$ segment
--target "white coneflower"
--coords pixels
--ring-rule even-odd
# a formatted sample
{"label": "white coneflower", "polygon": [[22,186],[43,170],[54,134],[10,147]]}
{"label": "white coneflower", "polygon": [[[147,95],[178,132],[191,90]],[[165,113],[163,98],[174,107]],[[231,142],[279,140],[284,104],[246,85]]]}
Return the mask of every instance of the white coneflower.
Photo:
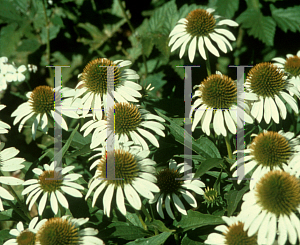
{"label": "white coneflower", "polygon": [[[26,95],[29,100],[20,105],[12,114],[12,117],[15,117],[13,124],[17,124],[21,120],[18,130],[21,131],[23,127],[27,120],[34,118],[34,121],[32,125],[32,134],[34,140],[39,125],[44,133],[47,133],[49,124],[53,124],[56,116],[61,117],[62,122],[60,126],[67,131],[68,127],[64,119],[55,109],[55,103],[54,98],[55,92],[52,87],[42,85],[35,88],[32,92],[28,92]],[[80,118],[75,112],[75,107],[74,111],[68,110],[61,110],[61,114],[74,118]],[[61,105],[70,108],[70,105],[66,105],[62,100]]]}
{"label": "white coneflower", "polygon": [[[149,150],[142,151],[142,147],[133,145],[133,142],[128,142],[125,144],[121,144],[117,141],[115,141],[115,147],[114,154],[111,152],[106,152],[104,147],[101,151],[101,153],[96,155],[97,160],[92,164],[90,170],[97,166],[97,169],[94,176],[89,183],[89,188],[86,199],[90,196],[93,190],[95,189],[92,202],[92,206],[95,206],[96,201],[101,193],[101,192],[105,192],[102,198],[104,214],[110,217],[111,203],[115,191],[116,193],[116,199],[117,207],[124,216],[126,215],[125,198],[134,209],[140,210],[142,205],[140,195],[148,199],[154,198],[153,192],[158,192],[159,189],[155,183],[157,178],[154,176],[155,170],[155,162],[147,158],[150,152]],[[114,158],[115,164],[115,176],[116,180],[111,179],[107,179],[107,159],[110,158]]]}
{"label": "white coneflower", "polygon": [[34,217],[30,222],[27,229],[24,229],[24,226],[22,222],[19,222],[16,227],[16,229],[11,229],[9,233],[13,236],[15,236],[15,238],[10,239],[6,241],[3,245],[35,245],[36,243],[36,234],[39,229],[47,220],[48,219],[44,219],[38,222],[38,217]]}
{"label": "white coneflower", "polygon": [[36,235],[36,245],[97,245],[104,245],[104,242],[99,238],[95,237],[99,232],[95,229],[91,228],[87,228],[81,229],[80,227],[88,222],[89,218],[73,218],[69,216],[59,217],[51,218],[45,222],[43,224],[39,229]]}
{"label": "white coneflower", "polygon": [[[9,129],[11,128],[9,124],[8,126],[8,124],[3,122],[4,121],[0,121],[0,134],[3,134],[8,133],[8,129]],[[0,105],[0,111],[6,107],[5,105]]]}
{"label": "white coneflower", "polygon": [[[236,125],[243,123],[239,117],[236,116],[243,115],[244,117],[244,121],[251,124],[253,121],[251,117],[247,114],[248,106],[242,101],[237,102],[238,97],[237,94],[237,87],[234,81],[229,77],[218,72],[216,74],[210,75],[199,85],[194,86],[194,88],[198,88],[192,98],[197,98],[191,108],[190,117],[196,108],[192,125],[192,132],[201,120],[201,125],[202,131],[208,135],[210,135],[210,123],[213,122],[213,128],[216,134],[226,136],[228,129],[232,134],[236,134]],[[246,112],[240,107],[243,102]]]}
{"label": "white coneflower", "polygon": [[[253,189],[258,180],[266,173],[271,170],[278,170],[283,169],[283,165],[287,165],[291,158],[300,151],[300,147],[299,145],[300,141],[299,137],[294,138],[294,133],[290,132],[284,133],[282,130],[278,132],[268,131],[264,130],[264,131],[258,135],[254,134],[252,135],[257,137],[255,137],[252,142],[244,152],[247,156],[232,165],[231,169],[244,165],[244,175],[255,169],[251,177],[250,184],[250,189]],[[237,170],[233,173],[233,177],[237,177]],[[238,179],[238,183],[240,183],[242,179]]]}
{"label": "white coneflower", "polygon": [[[286,107],[284,103],[286,101],[297,114],[298,110],[297,104],[294,98],[285,91],[290,91],[293,86],[283,71],[279,68],[273,64],[266,62],[255,65],[249,72],[246,81],[245,86],[247,89],[248,95],[256,95],[258,98],[253,104],[251,111],[252,116],[257,119],[258,122],[261,122],[263,116],[266,123],[270,123],[271,117],[275,123],[279,124],[279,113],[281,118],[285,119],[287,114]],[[299,96],[299,94],[294,88],[292,92]]]}
{"label": "white coneflower", "polygon": [[[11,172],[19,170],[25,167],[22,163],[26,161],[24,158],[15,157],[19,152],[20,151],[13,147],[11,147],[3,150],[3,149],[5,145],[2,141],[0,144],[0,171],[3,172]],[[21,185],[24,181],[20,179],[14,177],[8,176],[0,176],[0,182],[1,184],[10,185]],[[14,200],[14,198],[6,189],[1,186],[0,187],[0,211],[4,211],[4,209],[1,198],[8,200]]]}
{"label": "white coneflower", "polygon": [[286,59],[285,59],[278,57],[271,59],[277,63],[273,63],[276,65],[280,68],[284,69],[284,71],[288,73],[292,76],[290,80],[290,83],[294,85],[294,87],[298,89],[299,92],[300,90],[300,50],[299,50],[296,55],[288,54],[286,55]]}
{"label": "white coneflower", "polygon": [[206,244],[213,245],[258,245],[256,244],[262,245],[266,245],[266,243],[257,243],[257,237],[255,233],[254,235],[249,237],[245,231],[243,230],[244,224],[244,223],[240,221],[237,217],[232,217],[234,216],[228,217],[224,216],[221,218],[225,221],[227,225],[220,225],[216,227],[215,228],[216,231],[222,232],[222,234],[216,233],[211,233],[207,238],[204,243]]}
{"label": "white coneflower", "polygon": [[[173,212],[171,208],[171,204],[174,205],[179,212],[187,216],[187,212],[180,198],[184,198],[188,204],[195,208],[197,206],[197,202],[194,196],[187,190],[191,190],[200,195],[204,195],[204,192],[201,188],[205,187],[205,185],[202,181],[198,180],[181,180],[178,178],[183,178],[184,172],[183,163],[177,165],[175,160],[171,159],[169,163],[169,168],[165,168],[156,174],[157,182],[158,187],[160,188],[160,192],[156,194],[154,198],[149,201],[150,204],[156,203],[157,212],[163,219],[164,217],[163,208],[162,210],[163,203],[165,203],[165,207],[168,215],[173,219],[175,219]],[[191,176],[193,178],[194,174],[193,172]]]}
{"label": "white coneflower", "polygon": [[[99,145],[104,143],[108,136],[108,130],[115,135],[115,139],[122,143],[124,143],[130,140],[136,144],[140,144],[145,150],[149,149],[148,145],[144,139],[145,138],[151,142],[154,146],[159,147],[159,143],[155,137],[149,129],[153,131],[157,134],[163,137],[165,136],[163,131],[165,128],[160,122],[164,122],[164,119],[156,115],[152,114],[148,111],[130,103],[115,103],[115,106],[108,111],[108,116],[104,120],[94,121],[90,120],[82,126],[81,131],[85,130],[84,137],[94,130],[90,147],[93,149]],[[160,121],[158,123],[154,120]]]}
{"label": "white coneflower", "polygon": [[141,94],[137,91],[143,89],[140,85],[129,80],[134,80],[139,79],[139,75],[132,69],[126,69],[123,67],[130,65],[131,61],[127,61],[120,60],[114,61],[104,58],[99,58],[89,62],[84,69],[82,73],[77,76],[82,80],[77,85],[75,89],[74,102],[78,97],[84,96],[80,99],[80,103],[83,110],[83,118],[87,115],[90,109],[92,109],[94,118],[101,120],[103,115],[102,109],[106,110],[107,105],[107,94],[108,90],[107,86],[108,82],[107,71],[107,67],[113,67],[114,74],[111,78],[109,74],[109,79],[113,80],[114,88],[114,98],[119,102],[139,102],[136,98],[140,98]]}
{"label": "white coneflower", "polygon": [[[244,231],[248,230],[247,235],[251,236],[257,232],[258,242],[261,245],[266,237],[266,244],[273,244],[278,232],[278,245],[284,245],[288,239],[291,244],[299,244],[300,240],[300,221],[298,217],[300,210],[300,184],[299,180],[295,175],[297,170],[284,165],[284,171],[280,170],[270,171],[263,176],[252,190],[243,196],[243,200],[244,202],[241,207],[241,211],[238,217],[244,224]],[[299,161],[297,163],[299,166]]]}
{"label": "white coneflower", "polygon": [[179,57],[181,58],[185,52],[186,47],[189,42],[188,56],[191,63],[193,62],[197,47],[201,56],[206,60],[207,58],[205,49],[207,49],[215,56],[219,57],[219,53],[211,41],[212,40],[216,43],[220,50],[227,54],[227,49],[226,45],[232,50],[231,45],[227,39],[227,38],[232,41],[235,41],[236,39],[233,34],[229,31],[221,27],[225,25],[232,26],[238,26],[238,24],[234,21],[226,19],[221,20],[220,16],[215,15],[211,14],[216,10],[210,8],[206,10],[202,9],[197,9],[192,11],[188,14],[186,18],[180,19],[175,27],[169,35],[171,38],[169,42],[169,46],[173,44],[171,51],[172,52],[181,46]]}
{"label": "white coneflower", "polygon": [[83,196],[79,190],[83,190],[85,188],[80,185],[74,182],[82,176],[82,175],[76,173],[72,173],[68,174],[68,172],[75,168],[75,166],[68,166],[64,168],[57,167],[53,161],[50,166],[48,164],[44,164],[44,171],[39,168],[35,168],[32,170],[35,174],[39,176],[38,179],[34,179],[26,180],[22,185],[28,186],[23,190],[22,195],[30,194],[27,196],[26,204],[30,203],[29,204],[29,211],[41,194],[42,196],[39,203],[38,208],[39,215],[42,215],[46,205],[48,199],[50,199],[50,205],[53,212],[57,215],[58,209],[58,201],[61,205],[61,206],[67,209],[69,208],[68,202],[63,193],[66,193],[74,197],[80,198]]}

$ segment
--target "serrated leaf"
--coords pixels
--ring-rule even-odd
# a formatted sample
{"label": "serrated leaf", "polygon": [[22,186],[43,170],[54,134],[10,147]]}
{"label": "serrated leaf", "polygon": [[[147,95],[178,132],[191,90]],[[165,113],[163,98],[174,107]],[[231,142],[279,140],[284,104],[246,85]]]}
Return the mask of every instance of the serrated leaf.
{"label": "serrated leaf", "polygon": [[[151,223],[147,222],[147,224],[146,222],[147,226],[151,227],[155,227],[156,228],[161,232],[172,232],[172,230],[168,229],[162,221],[158,220],[153,220]],[[174,229],[173,231],[175,231]]]}
{"label": "serrated leaf", "polygon": [[188,17],[186,16],[192,11],[196,9],[206,9],[206,7],[201,5],[191,4],[184,4],[178,11],[178,20],[182,18]]}
{"label": "serrated leaf", "polygon": [[218,0],[215,5],[215,6],[217,13],[223,17],[231,19],[234,15],[237,10],[238,10],[239,6],[239,0]]}
{"label": "serrated leaf", "polygon": [[165,125],[170,129],[171,133],[175,138],[175,140],[183,145],[184,145],[184,138],[187,137],[191,137],[192,141],[192,150],[206,159],[211,158],[219,158],[221,157],[219,152],[215,145],[208,138],[204,137],[202,137],[196,140],[190,135],[187,133],[185,129],[181,127],[177,124],[171,119],[156,110],[156,111],[159,115],[160,116],[170,123],[170,125],[166,124]]}
{"label": "serrated leaf", "polygon": [[168,35],[164,34],[153,34],[153,39],[152,39],[155,46],[162,54],[163,59],[168,60],[168,59],[170,55],[170,49],[168,45],[169,41],[169,39]]}
{"label": "serrated leaf", "polygon": [[156,245],[164,244],[164,243],[172,233],[170,232],[164,232],[158,235],[154,236],[147,238],[138,239],[134,241],[125,244],[128,245],[141,245],[158,244]]}
{"label": "serrated leaf", "polygon": [[148,58],[152,51],[154,44],[152,40],[152,37],[143,37],[142,36],[141,41],[142,46],[143,54]]}
{"label": "serrated leaf", "polygon": [[24,39],[26,40],[22,40],[21,45],[17,47],[17,51],[20,52],[27,52],[31,53],[35,52],[39,48],[41,44],[35,39]]}
{"label": "serrated leaf", "polygon": [[182,218],[179,222],[175,220],[173,224],[174,225],[183,229],[183,232],[193,229],[209,225],[217,225],[225,223],[221,217],[216,216],[207,214],[203,214],[199,212],[190,210],[189,211],[188,209],[187,214],[188,215],[182,216]]}
{"label": "serrated leaf", "polygon": [[242,24],[243,29],[244,28],[249,28],[248,30],[248,34],[253,36],[257,38],[266,44],[270,46],[273,46],[274,42],[274,38],[276,25],[275,21],[270,17],[263,16],[263,14],[258,9],[254,9],[250,8],[252,9],[248,9],[241,14],[236,20],[238,23]]}
{"label": "serrated leaf", "polygon": [[142,238],[146,236],[151,235],[151,233],[139,227],[131,225],[127,223],[123,222],[116,222],[109,225],[108,226],[109,229],[110,227],[113,231],[110,236],[111,236],[124,239],[127,240],[134,240],[140,238]]}
{"label": "serrated leaf", "polygon": [[22,21],[22,17],[19,12],[14,5],[13,2],[7,0],[4,0],[0,1],[0,18],[6,21],[7,22],[11,22]]}
{"label": "serrated leaf", "polygon": [[19,42],[23,34],[21,30],[16,28],[18,27],[18,24],[17,23],[11,23],[6,26],[2,27],[0,31],[0,57],[3,56],[9,57],[14,53]]}
{"label": "serrated leaf", "polygon": [[184,64],[184,60],[182,59],[178,60],[173,60],[168,63],[172,68],[180,77],[183,80],[185,77],[185,68],[183,67],[176,67],[179,66],[183,66]]}
{"label": "serrated leaf", "polygon": [[0,233],[0,244],[2,243],[3,245],[5,240],[6,241],[9,239],[15,237],[9,234],[10,230],[4,229],[5,230],[1,230]]}
{"label": "serrated leaf", "polygon": [[272,15],[278,26],[285,32],[289,30],[293,32],[300,31],[300,6],[296,6],[284,9],[282,8],[277,9],[274,5],[271,4],[270,7]]}
{"label": "serrated leaf", "polygon": [[177,12],[177,6],[174,0],[169,2],[168,2],[161,7],[155,10],[153,16],[150,18],[149,23],[149,31],[154,34],[155,33],[163,34],[168,35],[174,27],[177,21],[178,21]]}
{"label": "serrated leaf", "polygon": [[231,216],[233,214],[246,191],[249,190],[249,186],[245,186],[244,188],[238,191],[236,190],[232,190],[228,192],[225,196],[225,199],[227,199],[227,206],[228,204],[227,211],[227,216]]}
{"label": "serrated leaf", "polygon": [[[52,40],[56,38],[60,30],[60,26],[56,25],[58,26],[52,24],[52,22],[49,27],[49,40]],[[47,27],[43,27],[40,35],[41,37],[42,43],[45,44],[47,43]]]}
{"label": "serrated leaf", "polygon": [[162,72],[164,71],[160,71],[160,72],[153,74],[149,75],[146,79],[146,84],[150,84],[150,82],[153,88],[154,86],[154,88],[150,93],[153,95],[164,86],[167,82],[167,81],[162,78],[166,75]]}
{"label": "serrated leaf", "polygon": [[195,174],[194,178],[197,178],[202,176],[202,175],[207,173],[207,171],[215,167],[220,167],[220,163],[221,165],[223,161],[223,159],[217,158],[211,158],[202,162],[198,168]]}
{"label": "serrated leaf", "polygon": [[0,212],[0,221],[12,220],[10,219],[12,219],[13,209],[10,209]]}

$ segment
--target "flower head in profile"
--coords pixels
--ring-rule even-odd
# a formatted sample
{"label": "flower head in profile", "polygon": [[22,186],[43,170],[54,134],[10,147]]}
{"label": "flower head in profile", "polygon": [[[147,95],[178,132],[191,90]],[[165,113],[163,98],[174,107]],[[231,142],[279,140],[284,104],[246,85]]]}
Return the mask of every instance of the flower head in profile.
{"label": "flower head in profile", "polygon": [[197,9],[192,11],[188,14],[186,18],[180,19],[175,27],[171,32],[169,36],[171,37],[169,42],[169,46],[173,45],[171,51],[172,52],[181,46],[180,51],[179,57],[182,58],[186,48],[187,44],[189,44],[188,53],[189,59],[192,64],[195,56],[196,50],[198,47],[199,52],[203,59],[207,59],[207,49],[215,56],[219,57],[219,53],[214,44],[212,44],[211,40],[215,42],[220,50],[227,54],[227,45],[231,51],[232,47],[228,40],[234,41],[236,40],[233,34],[229,31],[223,28],[224,25],[233,26],[238,26],[238,24],[234,21],[226,19],[221,20],[220,16],[213,15],[214,9],[210,8],[206,10],[202,9]]}
{"label": "flower head in profile", "polygon": [[38,208],[39,215],[42,215],[43,212],[47,203],[47,200],[50,199],[50,205],[52,210],[55,215],[58,211],[58,201],[64,209],[68,209],[69,205],[67,200],[63,193],[66,193],[74,197],[80,198],[83,196],[79,190],[83,190],[85,188],[80,185],[74,182],[82,176],[76,173],[67,173],[75,168],[75,166],[68,166],[64,168],[59,167],[55,165],[55,162],[52,162],[50,166],[48,164],[44,164],[44,171],[39,168],[35,168],[32,170],[37,176],[38,174],[38,179],[33,179],[27,180],[22,184],[27,187],[23,190],[22,195],[29,194],[26,200],[26,204],[29,204],[29,210],[30,210],[39,197],[42,195],[39,203]]}
{"label": "flower head in profile", "polygon": [[[60,127],[67,131],[68,127],[66,122],[62,116],[57,112],[54,99],[55,97],[55,90],[51,87],[42,85],[35,88],[32,92],[29,92],[25,95],[28,97],[28,101],[22,104],[12,113],[12,117],[15,117],[13,124],[20,122],[18,130],[21,131],[24,125],[29,119],[33,118],[32,129],[32,136],[34,140],[35,138],[38,126],[40,126],[43,132],[47,133],[49,125],[53,125],[55,118],[61,118],[61,122]],[[69,110],[61,110],[61,114],[74,118],[79,118],[75,111]],[[70,107],[70,104],[66,104],[63,100],[60,104],[64,107]],[[59,104],[56,102],[56,106]],[[64,91],[64,89],[61,90]]]}
{"label": "flower head in profile", "polygon": [[279,122],[279,114],[282,119],[286,118],[287,111],[284,102],[288,103],[295,112],[298,113],[298,107],[295,100],[292,96],[287,93],[291,91],[299,97],[299,93],[287,78],[286,73],[272,63],[264,62],[265,63],[260,63],[254,66],[248,73],[245,85],[248,93],[247,94],[248,97],[258,97],[253,103],[251,111],[252,116],[257,119],[258,122],[261,122],[263,116],[266,123],[270,123],[271,119],[278,124]]}
{"label": "flower head in profile", "polygon": [[[243,196],[243,203],[241,207],[241,211],[238,217],[244,224],[243,230],[246,231],[249,237],[257,233],[258,244],[273,244],[278,232],[278,245],[285,245],[288,238],[290,244],[299,244],[300,232],[299,228],[300,226],[299,214],[300,210],[300,184],[297,172],[298,169],[283,165],[284,171],[280,170],[276,170],[270,171],[263,175],[254,188]],[[265,238],[266,242],[262,243]]]}
{"label": "flower head in profile", "polygon": [[93,112],[93,117],[101,120],[103,115],[102,109],[106,110],[108,93],[109,89],[114,90],[113,94],[116,101],[121,102],[139,102],[136,98],[140,98],[141,94],[137,91],[143,88],[135,82],[129,81],[139,79],[139,75],[133,70],[125,67],[132,64],[130,61],[126,61],[120,60],[114,61],[104,58],[99,58],[89,62],[85,67],[82,73],[78,76],[81,80],[77,85],[75,89],[74,101],[80,99],[80,103],[83,110],[83,118],[87,115],[91,108]]}
{"label": "flower head in profile", "polygon": [[133,141],[135,144],[140,145],[146,150],[149,149],[148,145],[144,139],[145,138],[151,142],[154,146],[159,147],[158,141],[154,135],[150,132],[153,131],[160,136],[164,137],[165,135],[163,131],[166,128],[159,122],[164,122],[165,120],[158,116],[153,114],[137,105],[129,103],[115,103],[114,108],[109,108],[107,116],[105,119],[96,121],[91,120],[86,123],[82,126],[81,131],[85,130],[84,137],[88,135],[91,131],[95,129],[92,137],[91,146],[92,149],[96,147],[101,144],[103,144],[109,135],[115,133],[115,139],[122,143],[129,141]]}
{"label": "flower head in profile", "polygon": [[[273,64],[275,65],[282,69],[291,76],[290,83],[294,85],[295,89],[296,87],[299,92],[300,90],[300,50],[299,50],[296,55],[288,54],[286,55],[286,59],[285,59],[278,57],[271,59],[276,62]],[[289,93],[292,94],[293,96],[293,93]]]}
{"label": "flower head in profile", "polygon": [[24,226],[22,222],[19,222],[16,227],[16,229],[11,229],[9,233],[13,236],[16,237],[6,241],[3,245],[35,245],[36,243],[36,234],[39,229],[39,228],[48,220],[44,219],[38,222],[38,217],[34,217],[30,222],[27,229],[24,229]]}
{"label": "flower head in profile", "polygon": [[[8,133],[8,129],[10,129],[10,125],[7,124],[0,120],[0,134],[4,134]],[[6,107],[5,105],[0,105],[0,111]]]}
{"label": "flower head in profile", "polygon": [[[243,174],[245,175],[254,169],[255,169],[251,177],[250,184],[250,189],[254,188],[258,180],[265,174],[271,170],[278,170],[283,169],[283,166],[289,164],[290,160],[300,151],[300,138],[298,137],[294,138],[294,133],[290,132],[284,133],[282,130],[278,132],[268,131],[264,130],[260,135],[253,134],[255,137],[250,145],[242,152],[247,155],[241,159],[237,161],[232,165],[231,170],[242,165],[244,166],[244,170]],[[233,177],[237,177],[238,171],[237,169],[233,174]],[[237,183],[241,183],[241,179],[238,179]]]}
{"label": "flower head in profile", "polygon": [[[154,198],[149,201],[150,204],[156,203],[156,207],[158,213],[164,220],[163,203],[165,204],[166,211],[169,216],[173,219],[175,219],[172,209],[174,210],[174,207],[181,213],[186,216],[187,214],[185,207],[183,203],[180,199],[184,199],[188,204],[195,208],[197,207],[197,202],[193,195],[191,194],[189,190],[193,191],[200,195],[204,195],[203,187],[205,187],[205,185],[202,181],[189,179],[185,180],[183,179],[184,175],[184,163],[177,164],[175,160],[171,159],[169,163],[169,168],[165,168],[156,174],[157,182],[158,187],[160,188],[160,192],[156,194]],[[189,177],[193,178],[194,174],[193,172]]]}
{"label": "flower head in profile", "polygon": [[[15,157],[19,152],[16,148],[12,147],[5,149],[4,148],[5,145],[2,141],[0,144],[0,171],[3,172],[13,172],[21,169],[25,167],[26,166],[21,163],[25,162],[25,158]],[[0,176],[0,184],[11,185],[21,185],[24,181],[20,179],[14,177],[8,176]],[[2,202],[1,198],[8,200],[14,200],[14,197],[4,188],[0,185],[0,211],[4,211],[3,203]]]}
{"label": "flower head in profile", "polygon": [[223,234],[216,233],[212,233],[209,235],[204,243],[206,244],[213,245],[257,245],[257,244],[261,245],[265,245],[267,243],[257,243],[257,237],[255,233],[254,235],[249,237],[245,231],[243,230],[244,224],[244,223],[240,221],[237,217],[232,217],[234,216],[229,217],[223,216],[222,218],[226,223],[226,225],[220,225],[216,227],[215,226],[215,230],[222,233]]}
{"label": "flower head in profile", "polygon": [[[192,98],[197,98],[191,108],[190,116],[192,116],[193,111],[196,110],[192,125],[192,130],[193,132],[200,121],[202,130],[206,135],[210,135],[210,123],[213,122],[213,128],[216,134],[226,136],[228,129],[232,134],[236,134],[236,125],[242,126],[244,122],[251,123],[253,122],[252,118],[247,114],[248,106],[242,101],[240,101],[237,91],[237,85],[231,78],[218,72],[208,77],[199,85],[194,86],[194,88],[198,88]],[[239,118],[242,114],[244,118]],[[242,110],[244,106],[245,110]]]}
{"label": "flower head in profile", "polygon": [[[114,193],[116,193],[116,199],[117,207],[124,216],[126,215],[125,200],[127,200],[132,207],[137,210],[141,209],[142,204],[140,196],[150,199],[154,198],[153,192],[155,193],[159,191],[159,189],[156,184],[156,177],[154,176],[155,170],[155,162],[147,157],[151,151],[147,150],[143,150],[140,146],[135,146],[132,141],[125,144],[121,144],[117,141],[115,141],[115,148],[114,152],[106,152],[105,146],[102,148],[100,153],[95,156],[97,158],[92,165],[90,169],[97,167],[97,169],[94,176],[89,183],[89,188],[86,199],[90,196],[93,190],[95,189],[92,202],[92,206],[94,206],[101,193],[105,193],[102,198],[104,214],[110,217],[110,213],[112,206],[112,201]],[[115,164],[115,177],[110,178],[110,171],[109,164]],[[114,162],[110,160],[114,158]]]}
{"label": "flower head in profile", "polygon": [[95,236],[99,232],[95,229],[91,228],[87,228],[81,229],[80,227],[88,222],[90,218],[73,218],[69,216],[64,216],[62,217],[57,217],[51,218],[47,220],[43,224],[39,229],[36,235],[36,245],[69,245],[73,244],[80,245],[104,245],[104,242],[99,238]]}

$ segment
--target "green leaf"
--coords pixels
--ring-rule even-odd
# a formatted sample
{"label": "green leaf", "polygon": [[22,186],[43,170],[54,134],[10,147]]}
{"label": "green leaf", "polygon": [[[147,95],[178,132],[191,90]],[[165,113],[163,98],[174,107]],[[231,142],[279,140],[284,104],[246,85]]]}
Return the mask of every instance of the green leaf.
{"label": "green leaf", "polygon": [[[61,27],[57,25],[53,25],[52,22],[49,27],[49,40],[52,40],[56,38],[59,32]],[[43,27],[40,35],[41,37],[42,43],[45,44],[47,43],[47,27],[45,27],[47,26]]]}
{"label": "green leaf", "polygon": [[296,6],[284,9],[280,8],[278,9],[272,4],[271,3],[270,7],[272,14],[273,19],[274,19],[279,27],[285,32],[289,30],[293,32],[300,31],[300,6]]}
{"label": "green leaf", "polygon": [[22,40],[21,45],[17,47],[17,51],[20,52],[24,51],[26,52],[33,53],[37,50],[38,50],[41,44],[35,39],[24,39],[26,40]]}
{"label": "green leaf", "polygon": [[163,222],[159,220],[154,220],[150,223],[148,222],[146,223],[148,227],[152,227],[156,228],[161,232],[172,232],[176,230],[171,230],[167,228]]}
{"label": "green leaf", "polygon": [[148,58],[152,51],[154,44],[152,40],[152,37],[142,37],[141,40],[142,48],[144,55]]}
{"label": "green leaf", "polygon": [[6,230],[1,230],[0,233],[0,244],[4,244],[4,241],[8,240],[9,239],[14,238],[15,237],[9,234],[10,230],[4,229]]}
{"label": "green leaf", "polygon": [[209,140],[208,138],[204,137],[202,137],[196,140],[190,135],[187,133],[185,129],[181,127],[177,124],[171,119],[156,110],[156,111],[159,115],[160,116],[170,123],[170,125],[166,124],[165,125],[170,129],[171,133],[175,138],[175,140],[183,145],[184,145],[184,138],[187,137],[191,137],[192,139],[192,150],[206,159],[211,158],[221,158],[220,154],[214,143]]}
{"label": "green leaf", "polygon": [[221,165],[223,161],[223,159],[217,158],[211,158],[202,162],[198,168],[195,174],[194,178],[197,178],[202,176],[202,175],[207,173],[207,171],[215,167],[220,167],[220,163]]}
{"label": "green leaf", "polygon": [[174,0],[168,2],[161,7],[155,10],[154,14],[153,15],[149,20],[149,31],[154,34],[155,33],[163,34],[168,35],[174,27],[177,21],[178,21],[177,12],[177,6]]}
{"label": "green leaf", "polygon": [[14,53],[19,42],[23,34],[22,33],[18,28],[17,30],[18,24],[16,23],[11,23],[6,26],[2,27],[0,31],[0,58],[1,56],[5,56],[9,57]]}
{"label": "green leaf", "polygon": [[164,71],[162,71],[149,75],[148,76],[145,81],[146,84],[150,84],[150,82],[153,88],[154,86],[154,88],[150,93],[150,94],[155,95],[157,91],[161,89],[167,82],[168,81],[163,79],[163,77],[166,75],[162,72]]}
{"label": "green leaf", "polygon": [[239,6],[239,0],[217,0],[215,3],[214,8],[216,8],[217,13],[223,17],[231,19],[234,15],[237,10],[238,10]]}
{"label": "green leaf", "polygon": [[185,77],[185,68],[183,67],[176,67],[178,66],[182,66],[184,65],[184,61],[183,59],[177,60],[175,59],[174,61],[174,59],[168,63],[172,68],[180,77],[183,81]]}
{"label": "green leaf", "polygon": [[13,209],[10,209],[0,212],[0,221],[12,220],[10,219],[12,219]]}
{"label": "green leaf", "polygon": [[147,236],[151,235],[152,234],[139,227],[131,225],[127,223],[123,222],[116,222],[109,225],[108,226],[109,230],[111,227],[112,232],[111,236],[121,238],[127,240],[133,240]]}
{"label": "green leaf", "polygon": [[179,222],[175,220],[173,224],[179,228],[179,227],[183,229],[183,232],[193,229],[209,225],[219,225],[225,223],[221,217],[216,216],[207,214],[203,214],[199,212],[190,210],[188,210],[187,215],[181,217],[183,218],[179,221]]}
{"label": "green leaf", "polygon": [[[70,146],[75,134],[77,131],[79,127],[79,123],[75,129],[74,129],[66,142],[62,148],[62,157],[64,156]],[[52,157],[51,162],[55,159],[53,158]]]}
{"label": "green leaf", "polygon": [[225,199],[227,199],[227,205],[228,203],[227,212],[227,216],[231,216],[233,214],[242,198],[246,191],[249,190],[249,186],[245,186],[244,188],[238,191],[236,190],[232,190],[225,194]]}
{"label": "green leaf", "polygon": [[125,244],[128,245],[146,245],[153,244],[157,245],[164,244],[164,243],[172,233],[170,232],[164,232],[160,234],[155,236],[149,237],[151,238],[146,238],[138,239],[134,241]]}
{"label": "green leaf", "polygon": [[238,23],[242,24],[243,29],[244,28],[248,28],[248,34],[251,35],[265,43],[266,45],[273,46],[274,42],[274,38],[276,25],[275,21],[270,17],[263,16],[259,9],[248,9],[242,13],[236,20]]}
{"label": "green leaf", "polygon": [[22,21],[22,17],[18,11],[17,10],[12,1],[7,0],[4,0],[0,1],[0,19],[2,19],[8,22],[11,22]]}

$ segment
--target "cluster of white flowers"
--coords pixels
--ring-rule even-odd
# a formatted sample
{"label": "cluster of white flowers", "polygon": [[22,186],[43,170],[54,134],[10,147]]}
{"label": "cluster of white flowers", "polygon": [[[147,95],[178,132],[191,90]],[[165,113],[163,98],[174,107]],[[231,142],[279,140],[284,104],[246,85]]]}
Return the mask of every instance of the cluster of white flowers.
{"label": "cluster of white flowers", "polygon": [[22,73],[25,72],[27,70],[25,65],[22,65],[17,68],[13,62],[13,64],[9,64],[8,62],[8,58],[6,57],[1,57],[0,60],[0,91],[2,90],[6,90],[7,86],[7,82],[9,82],[16,81],[21,82],[25,80],[25,75]]}

